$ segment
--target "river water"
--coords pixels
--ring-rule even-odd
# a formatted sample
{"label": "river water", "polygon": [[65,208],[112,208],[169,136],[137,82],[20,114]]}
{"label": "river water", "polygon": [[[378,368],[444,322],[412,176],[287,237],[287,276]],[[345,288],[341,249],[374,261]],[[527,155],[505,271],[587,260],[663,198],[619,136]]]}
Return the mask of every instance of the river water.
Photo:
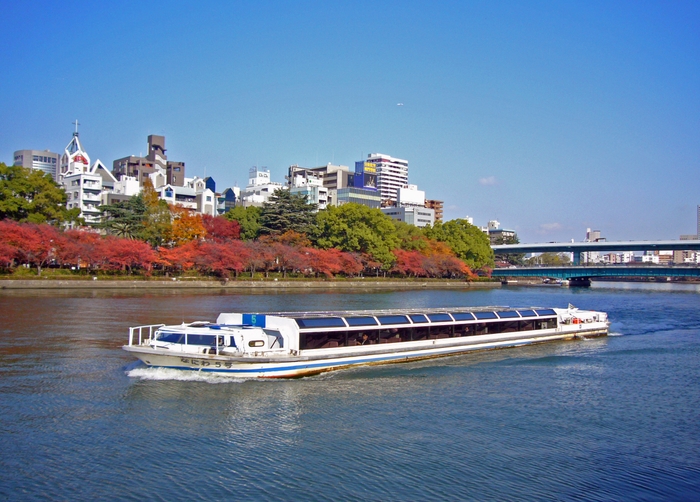
{"label": "river water", "polygon": [[[225,500],[696,500],[700,499],[700,286],[595,283],[591,289],[536,287],[478,291],[428,291],[295,294],[283,293],[230,294],[29,292],[0,294],[0,497],[4,500],[93,500],[98,499]],[[119,347],[126,342],[128,325],[215,318],[219,312],[487,305],[564,307],[568,304],[609,312],[612,337],[585,341],[561,342],[414,363],[353,369],[297,380],[253,381],[144,368]]]}

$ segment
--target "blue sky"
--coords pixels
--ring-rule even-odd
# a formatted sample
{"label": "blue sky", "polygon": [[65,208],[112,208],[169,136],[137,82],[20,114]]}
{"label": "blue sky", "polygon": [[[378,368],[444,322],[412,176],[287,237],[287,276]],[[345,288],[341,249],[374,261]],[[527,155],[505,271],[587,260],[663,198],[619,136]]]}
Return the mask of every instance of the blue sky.
{"label": "blue sky", "polygon": [[409,160],[409,179],[431,198],[444,200],[446,220],[471,215],[477,225],[495,219],[518,232],[522,243],[582,239],[587,226],[601,231],[609,240],[668,239],[696,232],[696,207],[700,202],[700,2],[637,1],[329,2],[21,2],[0,0],[3,28],[0,61],[6,75],[0,82],[0,160],[9,162],[18,148],[62,150],[71,138],[73,120],[79,119],[81,140],[93,160],[99,158],[109,166],[115,158],[145,153],[147,134],[165,134],[169,158],[186,162],[188,176],[213,176],[219,188],[246,184],[250,166],[268,166],[275,181],[282,181],[288,165],[316,166],[330,162],[351,165],[373,151]]}

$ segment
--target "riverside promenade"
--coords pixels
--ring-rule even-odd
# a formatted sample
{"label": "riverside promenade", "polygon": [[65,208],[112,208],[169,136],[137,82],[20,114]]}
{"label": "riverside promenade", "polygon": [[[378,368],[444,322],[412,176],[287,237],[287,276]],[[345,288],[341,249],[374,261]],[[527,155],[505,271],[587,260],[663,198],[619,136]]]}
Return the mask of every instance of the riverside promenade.
{"label": "riverside promenade", "polygon": [[203,289],[218,290],[312,290],[320,289],[353,290],[375,289],[380,290],[443,289],[478,289],[501,288],[500,282],[488,282],[484,281],[472,282],[453,280],[430,280],[426,281],[414,280],[380,280],[368,279],[347,281],[317,280],[304,281],[264,280],[230,280],[226,281],[216,280],[182,280],[178,279],[162,280],[151,279],[147,280],[87,280],[74,279],[68,280],[56,279],[0,280],[0,290],[48,290],[53,289],[98,290],[119,289],[123,290],[152,289],[181,290]]}

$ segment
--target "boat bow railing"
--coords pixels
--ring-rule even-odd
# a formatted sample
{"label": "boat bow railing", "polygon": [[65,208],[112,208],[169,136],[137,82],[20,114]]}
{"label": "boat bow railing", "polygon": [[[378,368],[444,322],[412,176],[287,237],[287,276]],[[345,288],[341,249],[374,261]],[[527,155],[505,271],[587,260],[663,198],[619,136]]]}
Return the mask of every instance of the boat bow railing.
{"label": "boat bow railing", "polygon": [[[149,342],[153,339],[154,332],[158,329],[164,326],[164,324],[157,324],[153,325],[148,325],[132,327],[129,328],[129,346],[134,345],[134,341],[137,337],[138,340],[137,345],[142,345],[144,341]],[[148,335],[144,337],[145,333]]]}

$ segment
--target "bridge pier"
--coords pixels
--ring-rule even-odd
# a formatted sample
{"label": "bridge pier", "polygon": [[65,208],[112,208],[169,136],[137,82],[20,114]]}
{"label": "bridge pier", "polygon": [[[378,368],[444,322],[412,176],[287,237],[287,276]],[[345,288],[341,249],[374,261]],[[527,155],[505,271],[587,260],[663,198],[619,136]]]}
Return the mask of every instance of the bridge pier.
{"label": "bridge pier", "polygon": [[581,263],[581,251],[573,251],[573,265],[580,265]]}
{"label": "bridge pier", "polygon": [[569,287],[590,287],[591,285],[591,281],[589,278],[585,277],[577,277],[575,278],[570,278],[569,281]]}

